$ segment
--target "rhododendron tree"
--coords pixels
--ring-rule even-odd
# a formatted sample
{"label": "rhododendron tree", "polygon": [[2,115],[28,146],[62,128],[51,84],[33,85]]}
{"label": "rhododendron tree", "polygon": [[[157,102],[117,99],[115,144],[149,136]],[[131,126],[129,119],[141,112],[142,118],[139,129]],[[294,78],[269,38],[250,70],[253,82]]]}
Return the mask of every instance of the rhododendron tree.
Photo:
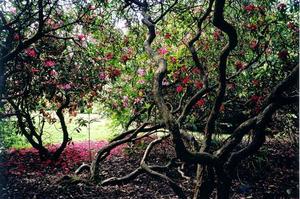
{"label": "rhododendron tree", "polygon": [[[126,0],[122,1],[101,1],[99,5],[87,2],[77,5],[62,13],[63,5],[53,3],[46,3],[45,11],[41,0],[32,5],[40,17],[30,19],[38,24],[37,37],[27,38],[34,29],[30,25],[25,31],[15,30],[10,33],[12,27],[8,21],[20,10],[3,12],[2,22],[7,32],[0,33],[11,54],[3,54],[1,60],[5,67],[1,67],[1,80],[6,85],[0,89],[1,96],[9,102],[6,108],[12,108],[16,112],[21,130],[33,146],[42,144],[42,125],[37,127],[31,115],[37,112],[46,120],[52,121],[56,119],[52,117],[48,110],[56,110],[64,135],[63,147],[70,140],[64,120],[63,113],[68,111],[73,116],[81,105],[81,109],[90,108],[96,103],[100,103],[106,115],[123,127],[124,131],[98,150],[90,166],[91,178],[103,186],[126,183],[143,173],[159,178],[168,183],[179,198],[188,198],[178,184],[163,172],[174,166],[173,161],[166,165],[148,165],[147,160],[152,149],[165,139],[169,139],[176,151],[176,160],[183,164],[197,166],[195,189],[192,198],[210,198],[215,191],[217,198],[229,198],[233,176],[236,169],[241,162],[258,151],[266,140],[266,130],[270,122],[280,109],[285,113],[297,110],[298,94],[297,84],[298,70],[298,23],[297,19],[298,7],[297,2],[286,3],[279,1],[241,1],[209,0],[205,1],[187,0],[182,1],[174,0],[159,1],[151,0]],[[148,145],[138,168],[124,177],[101,178],[101,161],[108,157],[114,148],[128,142],[133,142],[153,134],[162,130],[165,136],[160,136]],[[218,134],[230,134],[219,146],[214,143]],[[44,15],[50,9],[52,4],[55,15]],[[245,137],[249,138],[249,143],[242,143]],[[38,150],[48,153],[44,146]],[[12,39],[16,32],[20,36],[16,39]]]}

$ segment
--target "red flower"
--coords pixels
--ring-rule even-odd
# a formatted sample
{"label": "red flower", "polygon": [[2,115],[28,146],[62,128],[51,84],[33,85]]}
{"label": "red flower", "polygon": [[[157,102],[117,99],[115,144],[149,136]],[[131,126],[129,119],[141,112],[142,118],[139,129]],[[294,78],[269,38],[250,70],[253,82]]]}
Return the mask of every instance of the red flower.
{"label": "red flower", "polygon": [[295,24],[291,21],[290,20],[287,24],[287,27],[292,30],[294,30],[296,28]]}
{"label": "red flower", "polygon": [[179,93],[183,91],[183,87],[180,85],[176,87],[177,94],[178,93]]}
{"label": "red flower", "polygon": [[203,83],[199,81],[196,81],[195,83],[195,87],[198,89],[202,89],[203,87]]}
{"label": "red flower", "polygon": [[171,55],[170,59],[173,64],[175,64],[177,61],[176,57],[172,56]]}
{"label": "red flower", "polygon": [[186,76],[182,81],[183,84],[187,84],[189,82],[190,78],[189,76]]}
{"label": "red flower", "polygon": [[129,57],[126,55],[122,55],[121,60],[124,64],[125,63],[129,60]]}
{"label": "red flower", "polygon": [[52,70],[48,73],[52,76],[57,76],[58,74],[56,70]]}
{"label": "red flower", "polygon": [[170,39],[171,38],[171,34],[170,33],[166,33],[164,37],[166,38],[164,39]]}
{"label": "red flower", "polygon": [[255,24],[249,24],[246,26],[249,30],[254,31],[258,30],[257,29],[257,25]]}
{"label": "red flower", "polygon": [[260,100],[261,97],[256,95],[253,95],[253,97],[252,95],[250,99],[252,99],[250,100],[256,103]]}
{"label": "red flower", "polygon": [[105,57],[106,60],[111,60],[114,56],[112,52],[110,52],[106,54]]}
{"label": "red flower", "polygon": [[238,61],[235,62],[236,69],[239,70],[244,68],[244,63],[238,60]]}
{"label": "red flower", "polygon": [[36,73],[40,71],[39,69],[32,67],[31,70],[32,73]]}
{"label": "red flower", "polygon": [[287,50],[283,50],[278,53],[278,57],[282,60],[286,60],[287,59],[289,54]]}
{"label": "red flower", "polygon": [[254,5],[252,4],[248,4],[250,5],[244,6],[244,10],[248,12],[254,11],[258,8]]}
{"label": "red flower", "polygon": [[220,39],[221,31],[219,30],[215,30],[213,34],[215,40],[218,41]]}
{"label": "red flower", "polygon": [[121,74],[121,70],[119,69],[113,69],[112,72],[112,76],[115,77],[122,75]]}
{"label": "red flower", "polygon": [[250,41],[250,47],[253,51],[254,50],[258,48],[258,41],[257,40],[254,40]]}
{"label": "red flower", "polygon": [[201,71],[200,70],[198,67],[196,67],[192,69],[192,73],[196,74],[200,74]]}
{"label": "red flower", "polygon": [[44,66],[48,67],[52,67],[56,65],[55,61],[50,60],[46,60],[44,63]]}
{"label": "red flower", "polygon": [[187,72],[187,67],[184,65],[182,65],[181,70],[183,72]]}
{"label": "red flower", "polygon": [[86,37],[84,34],[78,34],[77,37],[80,41],[84,41]]}
{"label": "red flower", "polygon": [[205,100],[203,99],[201,99],[197,101],[196,104],[196,105],[200,107],[204,105],[205,105]]}
{"label": "red flower", "polygon": [[25,50],[25,53],[28,55],[26,56],[32,57],[36,57],[37,55],[36,51],[32,48],[29,48]]}

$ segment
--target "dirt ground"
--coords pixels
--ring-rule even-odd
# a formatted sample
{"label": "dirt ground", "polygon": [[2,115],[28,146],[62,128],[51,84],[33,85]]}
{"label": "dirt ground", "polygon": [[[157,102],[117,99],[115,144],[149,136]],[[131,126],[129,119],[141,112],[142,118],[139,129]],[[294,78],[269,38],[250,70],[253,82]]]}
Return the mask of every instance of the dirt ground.
{"label": "dirt ground", "polygon": [[[20,153],[10,153],[1,156],[2,162],[0,166],[1,179],[0,199],[19,199],[30,198],[34,199],[83,198],[105,198],[109,199],[116,198],[134,198],[138,199],[145,198],[177,198],[170,187],[163,181],[159,179],[155,179],[145,174],[140,175],[134,180],[128,184],[112,186],[100,186],[89,182],[87,173],[76,176],[73,174],[78,165],[70,165],[67,171],[61,168],[64,162],[59,165],[44,164],[38,165],[26,165],[22,173],[8,172],[13,168],[4,164],[8,161],[17,161],[20,157]],[[279,143],[275,139],[266,143],[264,147],[260,150],[258,156],[252,157],[246,161],[238,168],[233,184],[231,192],[233,198],[299,198],[298,148],[293,147],[288,143]],[[141,158],[147,141],[141,143],[135,148],[124,147],[120,153],[116,153],[107,160],[101,164],[101,174],[103,178],[115,176],[122,176],[138,167]],[[149,157],[148,165],[155,164],[163,165],[174,156],[174,150],[170,144],[166,141],[160,147],[156,147]],[[166,174],[171,177],[180,184],[188,196],[192,196],[193,186],[194,188],[193,180],[195,175],[194,171],[195,167],[190,167],[185,172],[192,178],[189,180],[181,177],[176,168],[169,170]],[[22,161],[24,161],[37,158],[35,154],[22,152]],[[71,176],[72,180],[63,180],[62,177],[66,175]],[[31,169],[36,166],[36,170]]]}

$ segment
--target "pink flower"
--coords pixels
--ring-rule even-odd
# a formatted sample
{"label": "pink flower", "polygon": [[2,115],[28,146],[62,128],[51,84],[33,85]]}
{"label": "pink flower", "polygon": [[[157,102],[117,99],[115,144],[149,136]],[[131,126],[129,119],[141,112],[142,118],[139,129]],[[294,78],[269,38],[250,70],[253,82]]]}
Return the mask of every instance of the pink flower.
{"label": "pink flower", "polygon": [[11,14],[16,14],[16,8],[15,7],[11,7],[9,10],[9,12],[13,13]]}
{"label": "pink flower", "polygon": [[182,81],[183,84],[187,84],[189,82],[190,78],[189,76],[186,76]]}
{"label": "pink flower", "polygon": [[51,70],[50,72],[49,70],[49,74],[52,76],[57,76],[58,74],[59,73],[55,70]]}
{"label": "pink flower", "polygon": [[123,96],[123,100],[122,103],[124,108],[128,107],[128,103],[129,99],[128,96]]}
{"label": "pink flower", "polygon": [[78,34],[77,37],[80,41],[84,41],[86,38],[87,37],[83,34]]}
{"label": "pink flower", "polygon": [[164,86],[168,86],[169,84],[168,80],[165,78],[164,78],[162,82],[163,87]]}
{"label": "pink flower", "polygon": [[161,55],[164,55],[168,53],[168,51],[165,47],[161,47],[163,48],[158,49],[158,53]]}
{"label": "pink flower", "polygon": [[47,60],[44,62],[44,66],[48,67],[52,67],[56,65],[56,63],[52,60]]}
{"label": "pink flower", "polygon": [[138,104],[142,102],[142,98],[138,98],[140,97],[136,98],[134,101],[134,104]]}
{"label": "pink flower", "polygon": [[183,91],[183,87],[180,85],[176,87],[176,92],[179,93]]}
{"label": "pink flower", "polygon": [[253,51],[254,50],[258,47],[258,41],[257,40],[254,40],[250,41],[250,47]]}
{"label": "pink flower", "polygon": [[39,69],[32,67],[31,70],[32,73],[36,73],[40,71]]}
{"label": "pink flower", "polygon": [[97,8],[93,5],[89,5],[88,8],[90,10],[95,10]]}
{"label": "pink flower", "polygon": [[139,84],[144,84],[146,82],[142,79],[141,79],[136,82]]}
{"label": "pink flower", "polygon": [[29,48],[25,50],[26,55],[30,57],[36,57],[37,55],[36,51],[32,48]]}
{"label": "pink flower", "polygon": [[106,80],[106,76],[107,77],[105,73],[104,72],[100,72],[98,75],[99,79],[102,80]]}
{"label": "pink flower", "polygon": [[63,84],[59,84],[58,83],[57,88],[65,90],[70,90],[71,88],[71,84],[69,83],[65,84],[67,83]]}
{"label": "pink flower", "polygon": [[142,77],[145,76],[146,73],[144,69],[143,68],[139,68],[137,71],[138,75]]}
{"label": "pink flower", "polygon": [[258,8],[254,5],[252,4],[248,4],[250,5],[244,6],[244,10],[248,12],[254,11]]}

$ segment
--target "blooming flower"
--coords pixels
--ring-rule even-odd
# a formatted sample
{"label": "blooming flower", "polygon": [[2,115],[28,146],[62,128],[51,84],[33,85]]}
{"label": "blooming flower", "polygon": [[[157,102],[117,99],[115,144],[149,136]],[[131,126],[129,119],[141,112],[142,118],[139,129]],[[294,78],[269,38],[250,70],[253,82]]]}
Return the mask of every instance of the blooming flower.
{"label": "blooming flower", "polygon": [[129,57],[126,55],[122,55],[121,60],[124,64],[125,63],[129,60]]}
{"label": "blooming flower", "polygon": [[139,84],[144,84],[145,82],[145,80],[141,79],[136,82]]}
{"label": "blooming flower", "polygon": [[107,77],[105,73],[104,72],[100,72],[98,75],[99,79],[102,80],[106,80],[106,76]]}
{"label": "blooming flower", "polygon": [[173,64],[175,64],[177,61],[176,57],[172,56],[171,55],[170,59]]}
{"label": "blooming flower", "polygon": [[244,10],[248,12],[254,11],[258,9],[257,8],[255,5],[251,4],[250,4],[246,6],[244,6]]}
{"label": "blooming flower", "polygon": [[161,55],[164,55],[168,53],[168,51],[165,47],[161,47],[163,48],[158,49],[158,53]]}
{"label": "blooming flower", "polygon": [[137,71],[138,75],[142,77],[145,76],[145,72],[146,73],[144,69],[143,68],[139,68]]}
{"label": "blooming flower", "polygon": [[49,73],[51,76],[57,76],[58,74],[59,73],[55,70],[50,70]]}
{"label": "blooming flower", "polygon": [[215,30],[213,34],[214,39],[217,41],[220,39],[221,31],[219,30]]}
{"label": "blooming flower", "polygon": [[111,60],[114,56],[115,55],[111,52],[110,52],[106,54],[105,57],[106,60]]}
{"label": "blooming flower", "polygon": [[25,50],[26,55],[30,57],[36,57],[37,55],[36,51],[32,48],[29,48]]}
{"label": "blooming flower", "polygon": [[183,91],[183,87],[180,85],[176,87],[176,92],[179,93]]}
{"label": "blooming flower", "polygon": [[40,71],[39,69],[32,67],[31,70],[32,73],[36,73]]}
{"label": "blooming flower", "polygon": [[56,65],[55,61],[51,60],[47,60],[44,62],[44,66],[48,67],[52,67]]}
{"label": "blooming flower", "polygon": [[171,38],[171,34],[170,33],[166,33],[164,37],[166,38],[164,39],[170,39]]}
{"label": "blooming flower", "polygon": [[244,68],[244,63],[239,60],[235,62],[236,69],[239,70]]}
{"label": "blooming flower", "polygon": [[186,76],[182,81],[183,84],[187,84],[189,82],[190,78],[189,76]]}
{"label": "blooming flower", "polygon": [[257,29],[257,25],[255,24],[249,24],[246,26],[249,30],[254,31],[258,30]]}
{"label": "blooming flower", "polygon": [[165,78],[164,78],[162,82],[163,87],[164,86],[168,86],[169,84],[168,80]]}
{"label": "blooming flower", "polygon": [[123,96],[123,98],[122,103],[124,108],[128,107],[128,103],[129,99],[128,96]]}
{"label": "blooming flower", "polygon": [[84,41],[86,38],[87,37],[83,34],[78,34],[77,37],[80,41]]}
{"label": "blooming flower", "polygon": [[261,99],[261,97],[256,95],[253,95],[253,97],[252,95],[250,99],[252,99],[250,100],[256,103]]}
{"label": "blooming flower", "polygon": [[205,100],[203,99],[201,99],[197,101],[196,104],[196,105],[200,107],[204,105],[205,105]]}
{"label": "blooming flower", "polygon": [[258,47],[258,41],[257,40],[254,40],[250,41],[250,47],[253,51],[254,50]]}
{"label": "blooming flower", "polygon": [[195,87],[198,89],[202,89],[203,87],[203,83],[199,81],[196,81],[195,83]]}
{"label": "blooming flower", "polygon": [[200,70],[198,67],[194,67],[192,70],[192,73],[196,74],[200,74],[201,71]]}

